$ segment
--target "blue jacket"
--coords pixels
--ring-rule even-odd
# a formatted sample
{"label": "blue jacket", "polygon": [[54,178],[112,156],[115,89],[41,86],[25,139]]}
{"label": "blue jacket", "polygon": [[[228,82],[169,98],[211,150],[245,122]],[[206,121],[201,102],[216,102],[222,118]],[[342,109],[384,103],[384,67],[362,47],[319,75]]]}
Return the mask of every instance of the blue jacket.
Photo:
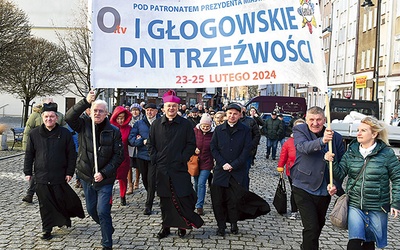
{"label": "blue jacket", "polygon": [[[234,128],[233,134],[230,134],[227,122],[224,122],[223,124],[216,127],[210,145],[212,154],[216,162],[215,168],[214,169],[213,184],[218,186],[227,187],[229,186],[229,180],[231,176],[243,187],[247,175],[246,172],[246,162],[249,158],[252,147],[252,138],[250,128],[238,121]],[[234,168],[231,172],[223,170],[223,164],[228,163]]]}
{"label": "blue jacket", "polygon": [[[294,141],[296,149],[296,159],[294,164],[290,171],[290,175],[293,181],[293,186],[304,190],[310,193],[316,192],[320,187],[324,194],[327,195],[326,186],[322,187],[320,186],[324,183],[329,184],[329,170],[327,166],[327,163],[324,159],[324,155],[328,150],[328,144],[321,145],[321,137],[319,137],[310,131],[307,124],[299,124],[293,128]],[[340,133],[334,132],[332,143],[332,151],[339,162],[345,151],[344,144]]]}
{"label": "blue jacket", "polygon": [[[149,138],[150,126],[150,124],[147,118],[148,117],[142,117],[144,118],[135,122],[130,132],[128,139],[129,145],[137,148],[137,153],[136,157],[140,159],[150,161],[150,158],[147,146],[145,145],[144,144],[144,140]],[[137,139],[137,135],[141,135],[141,138]]]}

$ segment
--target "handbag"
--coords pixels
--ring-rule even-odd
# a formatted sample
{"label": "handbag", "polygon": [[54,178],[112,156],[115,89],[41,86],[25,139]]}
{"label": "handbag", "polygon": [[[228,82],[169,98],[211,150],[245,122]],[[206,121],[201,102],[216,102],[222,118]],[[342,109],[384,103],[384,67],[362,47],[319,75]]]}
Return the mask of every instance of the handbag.
{"label": "handbag", "polygon": [[364,164],[357,177],[351,187],[348,190],[346,195],[346,193],[339,197],[335,202],[331,212],[329,216],[331,223],[337,228],[346,230],[348,227],[348,218],[349,198],[348,193],[350,193],[350,191],[355,185],[365,168],[367,163],[368,163],[369,159],[367,159]]}
{"label": "handbag", "polygon": [[273,203],[274,206],[279,214],[282,214],[280,215],[287,213],[287,196],[285,183],[283,177],[283,176],[281,173],[276,191],[274,196]]}
{"label": "handbag", "polygon": [[198,155],[193,154],[195,155],[192,155],[187,163],[188,169],[188,171],[191,176],[198,176],[200,171],[199,169],[198,160],[199,162]]}

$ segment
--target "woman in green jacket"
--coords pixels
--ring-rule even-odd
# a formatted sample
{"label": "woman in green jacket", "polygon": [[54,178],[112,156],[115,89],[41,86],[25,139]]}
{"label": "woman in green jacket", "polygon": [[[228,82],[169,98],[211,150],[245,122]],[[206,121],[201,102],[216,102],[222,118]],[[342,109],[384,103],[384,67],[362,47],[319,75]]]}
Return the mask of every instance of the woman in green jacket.
{"label": "woman in green jacket", "polygon": [[[378,248],[384,248],[387,244],[388,216],[389,211],[395,218],[398,216],[400,208],[400,163],[394,152],[389,146],[385,124],[372,117],[365,117],[361,122],[358,128],[357,139],[351,142],[347,151],[342,158],[340,163],[334,162],[333,167],[334,177],[342,180],[348,175],[347,190],[349,196],[348,229],[349,241],[347,247],[348,250],[369,249],[375,249],[375,241]],[[334,154],[327,152],[324,158],[329,161],[334,161]],[[358,179],[357,178],[364,164],[366,164],[365,168]],[[335,192],[335,187],[329,191],[332,196]],[[352,190],[348,190],[351,186]]]}

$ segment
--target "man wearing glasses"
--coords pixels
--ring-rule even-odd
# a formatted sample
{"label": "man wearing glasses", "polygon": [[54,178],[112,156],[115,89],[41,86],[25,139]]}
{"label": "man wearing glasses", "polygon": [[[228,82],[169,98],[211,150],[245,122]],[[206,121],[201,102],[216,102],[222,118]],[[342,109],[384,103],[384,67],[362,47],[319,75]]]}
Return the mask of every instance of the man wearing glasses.
{"label": "man wearing glasses", "polygon": [[[112,125],[107,117],[108,111],[106,102],[102,100],[95,100],[95,93],[91,90],[87,97],[76,104],[66,113],[66,121],[74,131],[79,132],[79,146],[77,168],[77,175],[81,181],[85,195],[87,211],[96,223],[100,224],[102,237],[101,242],[103,249],[112,249],[112,235],[114,231],[112,224],[110,200],[112,196],[112,190],[116,177],[116,171],[123,161],[123,149],[121,135],[120,131]],[[92,118],[95,125],[96,146],[94,149],[92,126]],[[98,172],[95,171],[94,154],[94,150],[97,150]],[[81,115],[87,108],[91,108],[91,117]]]}

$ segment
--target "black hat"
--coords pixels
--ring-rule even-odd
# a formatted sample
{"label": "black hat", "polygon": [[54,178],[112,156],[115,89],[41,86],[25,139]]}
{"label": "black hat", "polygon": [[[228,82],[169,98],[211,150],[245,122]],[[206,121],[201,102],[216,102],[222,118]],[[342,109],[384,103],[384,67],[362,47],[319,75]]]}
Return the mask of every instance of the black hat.
{"label": "black hat", "polygon": [[43,106],[43,112],[48,111],[52,111],[57,112],[58,105],[55,103],[44,103]]}
{"label": "black hat", "polygon": [[156,104],[152,103],[147,103],[149,104],[146,104],[144,108],[146,109],[149,108],[153,109],[157,109],[157,108]]}
{"label": "black hat", "polygon": [[198,108],[195,107],[190,110],[192,111],[190,112],[195,113],[199,111]]}
{"label": "black hat", "polygon": [[277,112],[276,111],[272,111],[271,114],[272,115],[277,115]]}
{"label": "black hat", "polygon": [[241,112],[241,108],[238,104],[234,103],[229,104],[226,108],[226,110],[235,109],[240,112]]}

